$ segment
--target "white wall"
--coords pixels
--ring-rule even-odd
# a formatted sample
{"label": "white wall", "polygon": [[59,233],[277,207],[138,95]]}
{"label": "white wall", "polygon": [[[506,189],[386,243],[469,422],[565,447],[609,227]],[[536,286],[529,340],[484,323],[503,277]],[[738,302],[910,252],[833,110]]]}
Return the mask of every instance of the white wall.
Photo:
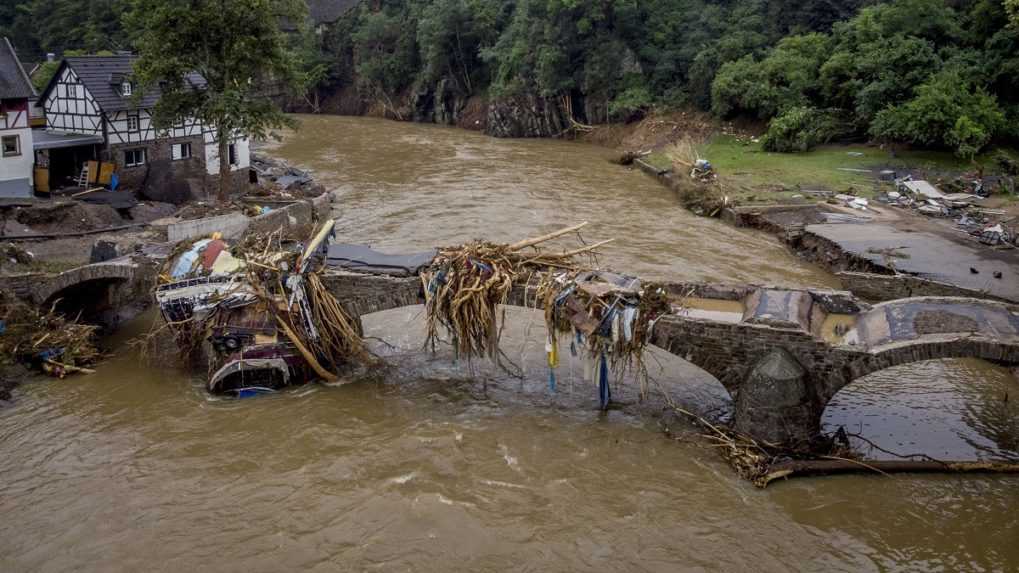
{"label": "white wall", "polygon": [[[102,120],[99,109],[92,96],[70,68],[65,68],[61,74],[60,78],[43,103],[46,115],[46,128],[52,131],[102,135]],[[75,86],[76,96],[72,98],[68,96],[68,86]]]}
{"label": "white wall", "polygon": [[[220,166],[218,144],[215,140],[214,136],[207,132],[205,136],[205,155],[207,171],[209,175],[218,175]],[[250,167],[250,142],[248,138],[240,138],[232,140],[236,148],[237,164],[231,167],[232,171]]]}
{"label": "white wall", "polygon": [[32,131],[29,127],[24,128],[0,130],[0,136],[16,135],[20,137],[21,155],[14,157],[3,157],[0,153],[0,196],[7,197],[31,197],[33,193],[33,173],[34,157]]}

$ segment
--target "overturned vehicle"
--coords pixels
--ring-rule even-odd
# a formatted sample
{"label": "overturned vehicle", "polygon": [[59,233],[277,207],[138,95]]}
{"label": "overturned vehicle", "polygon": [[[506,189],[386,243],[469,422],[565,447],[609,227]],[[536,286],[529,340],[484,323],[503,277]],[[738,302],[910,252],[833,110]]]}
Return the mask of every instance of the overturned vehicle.
{"label": "overturned vehicle", "polygon": [[162,315],[182,355],[193,356],[198,352],[208,359],[209,373],[206,385],[208,392],[243,397],[274,391],[318,378],[331,382],[339,381],[338,372],[345,367],[374,360],[363,345],[359,322],[351,319],[323,284],[319,276],[327,239],[332,233],[333,221],[328,221],[307,245],[285,240],[279,232],[264,236],[251,236],[231,247],[217,235],[181,245],[165,265],[155,296]]}

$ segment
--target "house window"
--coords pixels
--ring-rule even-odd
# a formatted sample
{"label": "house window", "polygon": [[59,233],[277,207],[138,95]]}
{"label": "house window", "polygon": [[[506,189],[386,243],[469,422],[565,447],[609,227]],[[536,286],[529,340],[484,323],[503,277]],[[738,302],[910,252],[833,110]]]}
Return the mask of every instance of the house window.
{"label": "house window", "polygon": [[77,85],[68,84],[66,87],[67,98],[77,98]]}
{"label": "house window", "polygon": [[191,143],[172,144],[172,160],[178,160],[187,159],[192,157],[192,150]]}
{"label": "house window", "polygon": [[131,82],[124,81],[121,85],[122,95],[127,97],[132,95],[132,86]]}
{"label": "house window", "polygon": [[140,120],[138,114],[128,114],[127,117],[127,130],[130,132],[136,132],[140,131]]}
{"label": "house window", "polygon": [[237,159],[236,148],[235,144],[229,144],[229,165],[237,165]]}
{"label": "house window", "polygon": [[141,166],[146,163],[147,154],[145,148],[138,148],[140,149],[126,150],[124,153],[124,162],[126,167],[132,167]]}
{"label": "house window", "polygon": [[2,156],[5,157],[21,156],[20,140],[20,136],[16,135],[11,136],[3,136],[0,140],[0,147],[2,147]]}

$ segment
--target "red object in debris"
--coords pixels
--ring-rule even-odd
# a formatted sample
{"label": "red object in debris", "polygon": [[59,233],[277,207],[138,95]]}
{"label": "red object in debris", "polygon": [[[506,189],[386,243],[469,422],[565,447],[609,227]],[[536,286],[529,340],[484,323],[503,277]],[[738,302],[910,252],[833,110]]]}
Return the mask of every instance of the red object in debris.
{"label": "red object in debris", "polygon": [[223,241],[216,239],[207,244],[202,254],[201,264],[205,270],[211,270],[215,262],[219,255],[227,246]]}

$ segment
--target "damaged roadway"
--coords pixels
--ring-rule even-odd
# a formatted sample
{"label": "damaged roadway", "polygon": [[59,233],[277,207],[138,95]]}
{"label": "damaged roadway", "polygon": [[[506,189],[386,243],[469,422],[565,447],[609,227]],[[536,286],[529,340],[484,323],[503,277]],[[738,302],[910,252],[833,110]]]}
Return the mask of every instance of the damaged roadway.
{"label": "damaged roadway", "polygon": [[[752,226],[774,233],[802,256],[827,268],[843,279],[845,288],[866,299],[874,301],[924,295],[981,297],[1019,303],[1019,249],[982,245],[977,238],[956,227],[951,219],[922,217],[891,207],[871,202],[866,212],[824,203],[805,205],[757,207],[750,206],[731,209],[728,217],[738,226]],[[866,289],[848,281],[844,271],[862,271]],[[889,289],[877,282],[902,282],[901,288]],[[929,288],[916,289],[916,284],[931,281]]]}
{"label": "damaged roadway", "polygon": [[958,237],[930,230],[920,231],[900,228],[888,223],[871,222],[859,224],[848,223],[808,225],[805,230],[837,244],[846,252],[866,259],[876,265],[901,273],[912,274],[982,292],[1001,298],[1019,302],[1019,253],[1015,250],[997,250],[986,247],[960,233]]}

